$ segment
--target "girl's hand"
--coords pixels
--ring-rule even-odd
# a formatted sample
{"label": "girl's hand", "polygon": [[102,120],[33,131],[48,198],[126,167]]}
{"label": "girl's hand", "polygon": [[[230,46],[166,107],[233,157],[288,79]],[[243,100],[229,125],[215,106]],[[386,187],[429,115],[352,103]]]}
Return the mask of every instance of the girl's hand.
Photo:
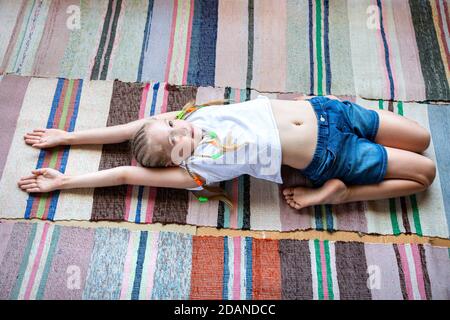
{"label": "girl's hand", "polygon": [[36,129],[32,132],[28,133],[24,136],[25,143],[33,147],[40,148],[49,148],[54,147],[60,145],[66,144],[68,132],[58,129]]}
{"label": "girl's hand", "polygon": [[33,175],[24,177],[19,180],[18,185],[21,189],[27,192],[48,192],[59,189],[65,176],[64,174],[54,169],[48,168],[42,168],[40,169],[32,170]]}

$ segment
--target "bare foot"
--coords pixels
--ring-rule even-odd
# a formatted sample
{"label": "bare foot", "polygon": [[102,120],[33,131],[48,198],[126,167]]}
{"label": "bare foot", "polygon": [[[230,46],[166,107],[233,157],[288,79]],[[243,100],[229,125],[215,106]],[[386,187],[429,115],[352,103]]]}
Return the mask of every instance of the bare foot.
{"label": "bare foot", "polygon": [[287,203],[293,208],[298,210],[310,206],[320,204],[336,204],[341,202],[345,197],[348,189],[346,185],[341,180],[337,179],[331,179],[326,181],[323,186],[319,188],[297,187],[291,188],[287,188],[283,190],[283,194]]}

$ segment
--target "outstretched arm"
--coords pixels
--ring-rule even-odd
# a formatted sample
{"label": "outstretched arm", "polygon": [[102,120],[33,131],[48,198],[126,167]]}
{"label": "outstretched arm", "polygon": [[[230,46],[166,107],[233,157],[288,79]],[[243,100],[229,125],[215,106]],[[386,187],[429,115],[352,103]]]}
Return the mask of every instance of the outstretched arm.
{"label": "outstretched arm", "polygon": [[[98,128],[84,130],[73,132],[68,132],[58,129],[36,129],[31,132],[27,133],[24,137],[25,142],[30,145],[37,148],[48,148],[60,145],[100,144],[107,144],[124,142],[130,139],[133,135],[149,118],[144,118],[120,125]],[[173,111],[155,116],[151,118],[162,119],[175,119],[177,112]]]}
{"label": "outstretched arm", "polygon": [[197,186],[196,184],[185,170],[179,167],[159,168],[147,168],[131,166],[123,166],[91,173],[74,176],[64,174],[54,169],[46,168],[32,170],[32,175],[20,179],[18,185],[21,189],[27,192],[48,192],[60,189],[103,187],[126,184],[148,186],[159,187],[182,188],[193,188]]}

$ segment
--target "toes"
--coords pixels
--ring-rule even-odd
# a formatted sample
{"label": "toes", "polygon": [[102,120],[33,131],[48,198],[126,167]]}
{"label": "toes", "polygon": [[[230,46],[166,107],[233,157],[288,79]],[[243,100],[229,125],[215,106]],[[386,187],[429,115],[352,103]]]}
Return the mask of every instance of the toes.
{"label": "toes", "polygon": [[286,201],[288,205],[294,209],[298,210],[302,208],[302,206],[294,200],[292,199],[287,199]]}
{"label": "toes", "polygon": [[293,195],[293,188],[285,188],[283,191],[283,195],[287,196],[292,195]]}

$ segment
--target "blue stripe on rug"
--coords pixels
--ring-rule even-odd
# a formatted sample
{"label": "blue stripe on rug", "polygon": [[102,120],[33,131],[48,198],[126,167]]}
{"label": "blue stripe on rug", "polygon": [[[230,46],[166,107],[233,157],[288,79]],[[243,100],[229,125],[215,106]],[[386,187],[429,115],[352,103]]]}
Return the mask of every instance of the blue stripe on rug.
{"label": "blue stripe on rug", "polygon": [[450,105],[428,105],[428,113],[429,125],[432,137],[436,159],[437,169],[440,174],[439,176],[446,216],[448,231],[450,234],[450,175],[448,174],[450,171],[450,150],[448,142],[448,135],[450,131],[450,126],[448,120],[450,117]]}
{"label": "blue stripe on rug", "polygon": [[145,256],[147,241],[148,236],[148,232],[143,230],[140,234],[140,239],[136,264],[134,281],[132,291],[131,299],[134,300],[138,300],[139,298],[140,289],[142,277],[143,267]]}

